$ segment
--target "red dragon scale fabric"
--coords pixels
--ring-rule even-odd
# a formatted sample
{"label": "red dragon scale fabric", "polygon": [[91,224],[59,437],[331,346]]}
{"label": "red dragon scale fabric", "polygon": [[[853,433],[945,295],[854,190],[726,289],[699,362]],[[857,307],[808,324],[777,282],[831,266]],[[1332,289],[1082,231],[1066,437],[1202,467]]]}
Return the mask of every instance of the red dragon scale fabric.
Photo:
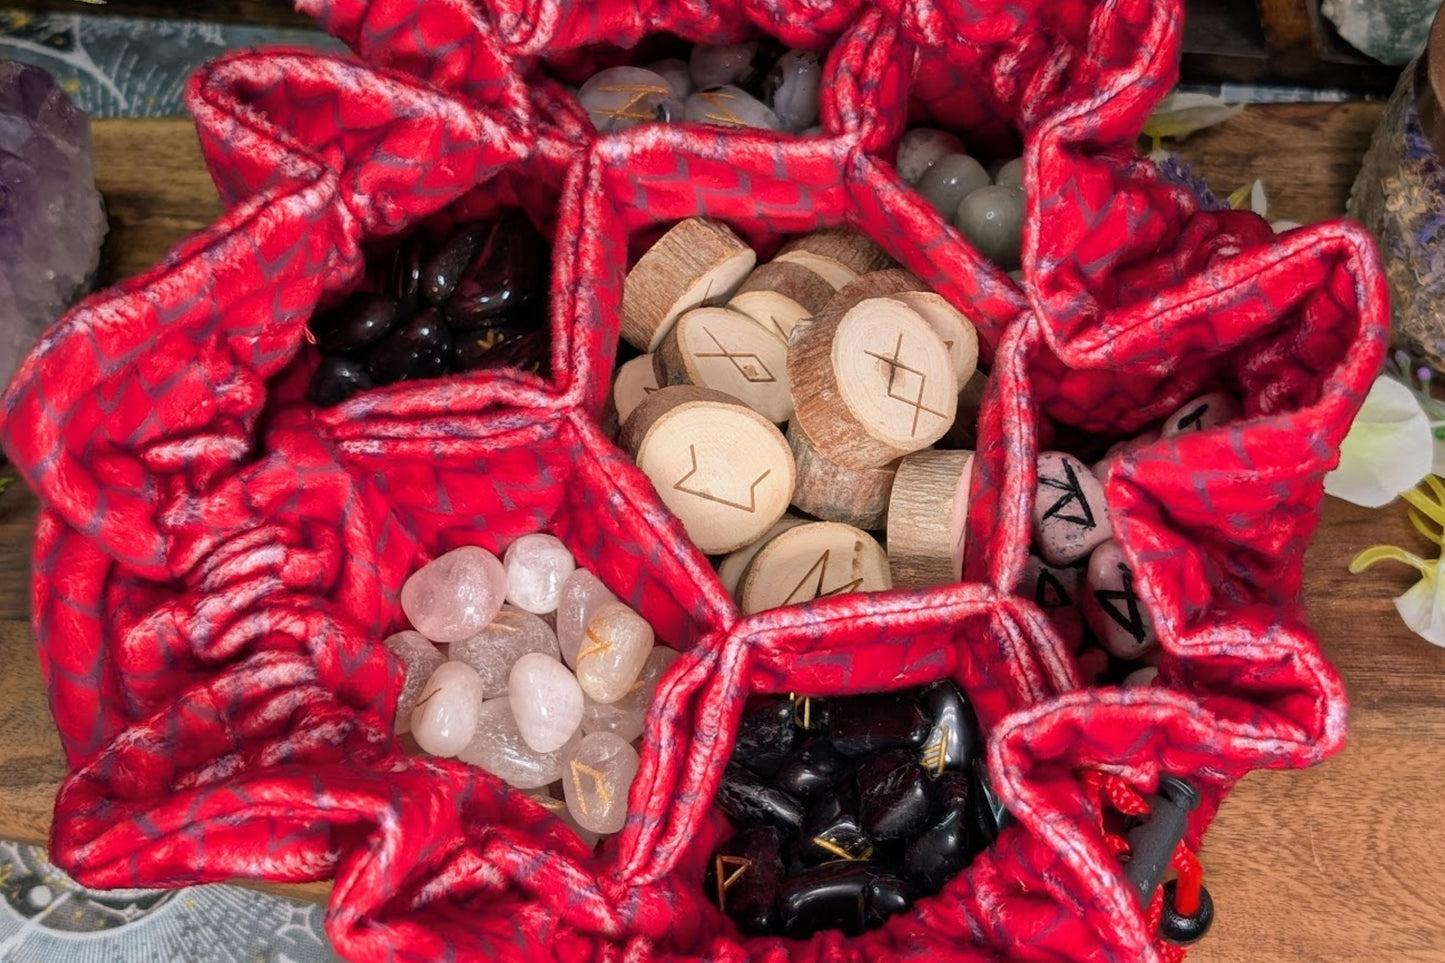
{"label": "red dragon scale fabric", "polygon": [[[1182,4],[1149,0],[303,0],[302,6],[355,51],[353,58],[279,49],[223,57],[192,79],[188,100],[227,213],[148,272],[89,298],[47,332],[4,397],[4,448],[43,503],[33,560],[34,624],[49,695],[71,770],[58,799],[51,843],[54,859],[88,886],[166,886],[243,877],[290,881],[336,878],[327,924],[338,952],[355,961],[530,961],[1159,960],[1160,948],[1106,838],[1082,774],[1100,769],[1148,791],[1165,771],[1190,777],[1205,796],[1187,837],[1195,846],[1224,794],[1248,770],[1311,765],[1342,744],[1344,690],[1304,621],[1300,567],[1336,448],[1383,358],[1386,286],[1367,236],[1337,221],[1276,236],[1253,214],[1207,211],[1135,153],[1134,137],[1175,78]],[[863,231],[975,321],[992,374],[980,422],[964,583],[939,589],[836,597],[743,617],[652,487],[598,427],[617,342],[621,282],[631,253],[666,223],[696,214],[725,220],[768,255],[785,235],[843,223]],[[1015,819],[993,847],[938,894],[860,938],[744,939],[702,893],[702,866],[725,825],[710,807],[745,699],[760,692],[831,694],[915,685],[948,675],[968,692],[987,731],[990,778]],[[408,754],[390,732],[402,669],[379,640],[401,625],[398,587],[423,560],[465,543],[501,550],[521,533],[550,531],[685,654],[658,687],[625,830],[594,857],[552,816],[478,769]],[[484,217],[503,205],[524,206],[554,239],[551,375],[496,371],[383,387],[322,411],[304,399],[316,355],[304,336],[313,309],[360,279],[366,245],[413,228]],[[1056,430],[1124,436],[1216,388],[1241,397],[1244,414],[1218,431],[1156,441],[1115,460],[1106,480],[1110,513],[1165,650],[1157,689],[1084,688],[1068,648],[1040,610],[1016,593],[1027,557],[1037,449]],[[709,44],[765,33],[827,54],[821,138],[655,125],[599,138],[562,82],[662,31]],[[1029,193],[1021,288],[986,261],[900,180],[892,164],[903,129],[918,122],[959,130],[979,152],[1022,145]]]}

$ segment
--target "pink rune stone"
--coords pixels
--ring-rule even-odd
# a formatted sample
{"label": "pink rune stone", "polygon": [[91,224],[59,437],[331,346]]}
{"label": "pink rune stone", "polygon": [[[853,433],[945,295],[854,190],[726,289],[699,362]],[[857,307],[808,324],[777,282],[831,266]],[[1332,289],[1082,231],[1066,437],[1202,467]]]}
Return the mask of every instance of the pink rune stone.
{"label": "pink rune stone", "polygon": [[612,703],[599,703],[589,698],[585,704],[581,726],[584,733],[611,732],[630,743],[643,734],[646,713],[662,675],[680,657],[678,652],[666,646],[658,645],[650,652],[638,678],[620,699]]}
{"label": "pink rune stone", "polygon": [[470,742],[457,756],[459,760],[486,770],[516,788],[534,789],[546,786],[560,779],[562,774],[561,754],[581,739],[580,730],[558,750],[544,753],[532,749],[522,737],[516,722],[509,696],[484,701],[480,709],[478,723]]}
{"label": "pink rune stone", "polygon": [[1037,487],[1034,508],[1034,531],[1036,544],[1045,561],[1055,565],[1067,565],[1084,557],[1099,544],[1112,537],[1112,530],[1103,486],[1083,462],[1071,455],[1047,450],[1039,454],[1037,461]]}
{"label": "pink rune stone", "polygon": [[542,618],[505,604],[494,620],[469,639],[450,645],[449,657],[453,660],[463,662],[475,669],[483,680],[484,698],[491,699],[507,694],[511,668],[521,656],[534,652],[561,658],[555,634]]}
{"label": "pink rune stone", "polygon": [[482,703],[481,680],[475,671],[463,663],[449,661],[441,665],[430,677],[412,714],[411,732],[417,743],[425,752],[442,757],[454,756],[468,745],[475,732]]}
{"label": "pink rune stone", "polygon": [[594,611],[605,602],[616,601],[616,597],[596,576],[584,569],[578,568],[563,583],[558,603],[555,626],[563,660],[570,667],[576,668],[577,656],[581,649],[586,626]]}
{"label": "pink rune stone", "polygon": [[1157,641],[1150,616],[1139,596],[1133,573],[1118,543],[1110,539],[1094,550],[1089,559],[1083,603],[1084,617],[1106,650],[1122,659],[1136,659],[1155,647]]}
{"label": "pink rune stone", "polygon": [[506,571],[495,555],[483,548],[467,546],[450,551],[421,567],[406,580],[401,593],[402,608],[415,629],[434,642],[443,643],[460,642],[477,633],[498,614],[506,591]]}
{"label": "pink rune stone", "polygon": [[575,820],[584,828],[600,834],[611,834],[621,830],[626,820],[628,795],[639,768],[639,754],[629,743],[613,733],[594,733],[584,737],[564,760],[563,786],[568,808]]}
{"label": "pink rune stone", "polygon": [[1122,682],[1122,687],[1149,687],[1154,685],[1159,672],[1158,668],[1154,666],[1146,666],[1135,670],[1125,677]]}
{"label": "pink rune stone", "polygon": [[396,734],[403,734],[410,731],[411,714],[430,676],[446,661],[446,657],[428,640],[416,631],[401,631],[387,638],[384,643],[402,662],[405,670],[404,683],[398,699],[394,726]]}
{"label": "pink rune stone", "polygon": [[553,752],[563,747],[579,728],[584,706],[583,693],[572,673],[557,659],[538,653],[531,653],[521,657],[512,668],[509,681],[509,693],[513,714],[523,738],[532,749],[538,752]]}
{"label": "pink rune stone", "polygon": [[622,602],[605,602],[597,608],[584,631],[583,646],[577,657],[576,670],[577,681],[585,694],[596,702],[611,703],[622,698],[637,679],[654,644],[654,634],[650,624]]}
{"label": "pink rune stone", "polygon": [[507,575],[507,601],[519,608],[535,614],[543,614],[555,611],[563,582],[575,570],[575,562],[571,553],[560,540],[548,534],[539,533],[522,536],[510,545],[502,558]]}
{"label": "pink rune stone", "polygon": [[1078,647],[1083,638],[1084,624],[1079,603],[1084,573],[1082,568],[1077,566],[1051,566],[1036,555],[1031,554],[1026,562],[1018,593],[1038,606],[1049,619],[1065,643],[1072,650]]}
{"label": "pink rune stone", "polygon": [[1161,425],[1161,435],[1166,437],[1206,430],[1238,418],[1241,413],[1239,403],[1230,395],[1219,391],[1195,398],[1180,408]]}

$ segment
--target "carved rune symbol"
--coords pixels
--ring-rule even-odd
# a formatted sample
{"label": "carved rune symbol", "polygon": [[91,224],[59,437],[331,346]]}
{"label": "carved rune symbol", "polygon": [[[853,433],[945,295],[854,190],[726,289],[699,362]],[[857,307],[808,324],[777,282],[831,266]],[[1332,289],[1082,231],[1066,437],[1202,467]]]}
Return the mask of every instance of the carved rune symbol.
{"label": "carved rune symbol", "polygon": [[748,126],[724,103],[736,100],[734,95],[724,92],[708,92],[704,91],[695,94],[700,98],[712,109],[703,114],[703,119],[709,122],[737,127]]}
{"label": "carved rune symbol", "polygon": [[925,745],[921,755],[920,762],[924,768],[932,771],[935,776],[942,774],[946,764],[949,747],[949,730],[945,727],[939,727],[937,741],[931,740]]}
{"label": "carved rune symbol", "polygon": [[[824,551],[805,573],[786,598],[784,604],[807,601],[807,600],[844,594],[856,590],[863,580],[859,577],[826,590],[823,587],[823,580],[831,553],[831,549]],[[812,577],[812,594],[800,595],[809,582]]]}
{"label": "carved rune symbol", "polygon": [[[889,366],[889,376],[886,396],[908,405],[914,409],[913,420],[909,437],[916,436],[920,416],[925,411],[940,418],[946,417],[943,413],[927,407],[922,402],[927,387],[927,374],[902,362],[900,358],[903,338],[903,332],[899,331],[891,356],[865,350],[865,355],[881,361]],[[902,392],[901,382],[908,380],[898,376],[900,371],[917,377],[917,390],[913,398],[895,392],[895,385]]]}
{"label": "carved rune symbol", "polygon": [[[1118,567],[1122,586],[1120,590],[1096,590],[1094,594],[1102,609],[1140,645],[1145,642],[1146,631],[1137,595],[1134,591],[1132,572],[1126,565],[1120,563]],[[1115,603],[1122,602],[1124,609]]]}
{"label": "carved rune symbol", "polygon": [[756,513],[756,489],[771,473],[771,469],[764,470],[751,484],[749,490],[749,503],[743,503],[729,500],[699,489],[684,487],[684,483],[698,472],[698,466],[695,445],[689,445],[691,469],[674,483],[674,490],[688,494],[750,513]]}
{"label": "carved rune symbol", "polygon": [[632,95],[621,107],[610,110],[601,110],[597,112],[611,119],[620,118],[643,121],[652,121],[658,119],[654,113],[643,110],[632,109],[646,97],[653,94],[666,95],[671,91],[667,88],[644,84],[639,85],[610,85],[599,87],[599,91],[624,93]]}
{"label": "carved rune symbol", "polygon": [[754,353],[749,352],[731,353],[716,337],[711,330],[704,328],[703,333],[718,347],[718,352],[694,353],[696,359],[715,358],[727,359],[743,378],[750,383],[775,383],[776,378],[760,357]]}
{"label": "carved rune symbol", "polygon": [[1051,572],[1047,570],[1040,570],[1038,579],[1035,587],[1034,600],[1036,605],[1045,610],[1066,607],[1070,605],[1072,601],[1066,589],[1060,580]]}
{"label": "carved rune symbol", "polygon": [[1191,429],[1203,431],[1202,419],[1209,410],[1210,402],[1204,402],[1192,411],[1183,416],[1178,423],[1178,429],[1180,433]]}
{"label": "carved rune symbol", "polygon": [[872,846],[862,839],[856,838],[849,840],[852,846],[833,840],[825,833],[812,839],[812,843],[819,848],[841,859],[853,861],[866,860],[872,856]]}
{"label": "carved rune symbol", "polygon": [[588,644],[579,653],[577,657],[578,664],[588,657],[610,651],[612,647],[612,640],[600,638],[590,626],[585,630],[584,637]]}
{"label": "carved rune symbol", "polygon": [[[1063,493],[1044,514],[1043,518],[1047,519],[1055,517],[1091,529],[1096,525],[1092,509],[1080,486],[1077,476],[1072,466],[1066,460],[1062,465],[1065,475],[1065,479],[1061,479],[1040,475],[1040,485],[1059,490]],[[1064,511],[1072,504],[1077,504],[1078,514],[1069,514]]]}
{"label": "carved rune symbol", "polygon": [[591,815],[587,795],[580,777],[585,774],[592,780],[592,784],[601,806],[605,809],[610,809],[612,805],[612,795],[606,784],[603,774],[596,769],[574,759],[569,764],[579,806],[584,816]]}
{"label": "carved rune symbol", "polygon": [[714,874],[716,878],[716,896],[719,909],[726,911],[725,893],[740,881],[753,862],[745,857],[717,854],[715,861]]}

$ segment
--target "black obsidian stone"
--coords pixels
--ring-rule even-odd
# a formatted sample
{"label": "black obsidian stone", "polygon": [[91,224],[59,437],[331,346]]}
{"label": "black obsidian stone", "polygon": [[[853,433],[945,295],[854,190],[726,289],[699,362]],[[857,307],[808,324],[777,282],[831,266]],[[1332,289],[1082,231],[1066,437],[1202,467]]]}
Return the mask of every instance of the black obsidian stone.
{"label": "black obsidian stone", "polygon": [[309,326],[318,347],[325,352],[345,352],[361,348],[378,340],[395,326],[400,316],[398,306],[390,297],[373,294],[356,294],[326,312],[313,318]]}
{"label": "black obsidian stone", "polygon": [[767,826],[753,826],[739,831],[713,854],[704,878],[705,893],[731,917],[741,932],[750,935],[768,935],[775,932],[777,924],[777,905],[784,873],[781,857],[781,841],[777,830]]}
{"label": "black obsidian stone", "polygon": [[449,239],[424,263],[421,279],[421,292],[426,301],[433,306],[442,307],[452,294],[489,229],[489,225],[479,225],[460,230]]}
{"label": "black obsidian stone", "polygon": [[785,791],[802,800],[808,800],[827,792],[839,782],[851,776],[853,769],[852,762],[836,750],[826,737],[816,735],[808,738],[783,761],[774,778],[777,785]]}
{"label": "black obsidian stone", "polygon": [[766,696],[752,699],[745,708],[740,720],[733,755],[733,760],[762,775],[772,776],[799,742],[800,734],[794,723],[794,703],[786,696]]}
{"label": "black obsidian stone", "polygon": [[1009,815],[989,785],[986,768],[981,759],[974,764],[974,784],[969,806],[970,819],[972,830],[976,835],[976,844],[980,850],[991,844],[997,837],[1002,828],[1008,824]]}
{"label": "black obsidian stone", "polygon": [[452,336],[436,309],[423,310],[373,346],[367,354],[367,369],[374,381],[381,385],[410,379],[434,377],[446,373],[452,357]]}
{"label": "black obsidian stone", "polygon": [[717,805],[740,827],[762,824],[774,827],[789,837],[797,836],[805,814],[801,802],[740,766],[731,763],[726,769],[716,796]]}
{"label": "black obsidian stone", "polygon": [[325,356],[311,378],[309,389],[309,397],[312,402],[323,407],[329,407],[340,403],[360,391],[374,386],[374,384],[364,364],[358,360],[339,355]]}
{"label": "black obsidian stone", "polygon": [[827,716],[830,741],[844,755],[855,757],[880,750],[921,747],[929,734],[931,723],[918,701],[910,695],[900,692],[891,692],[854,696],[830,701]]}
{"label": "black obsidian stone", "polygon": [[539,373],[546,365],[547,339],[541,331],[504,328],[490,329],[454,333],[453,362],[458,371],[469,371],[507,367]]}
{"label": "black obsidian stone", "polygon": [[834,789],[814,801],[806,812],[796,851],[799,863],[805,867],[842,859],[865,860],[875,856],[875,843],[863,830],[859,819],[858,794],[852,779],[835,784]]}
{"label": "black obsidian stone", "polygon": [[979,846],[974,845],[977,837],[969,817],[970,801],[973,795],[971,773],[946,771],[935,781],[935,790],[943,817],[907,844],[904,867],[909,882],[922,892],[936,892],[971,861]]}
{"label": "black obsidian stone", "polygon": [[399,305],[403,313],[411,313],[420,305],[422,281],[426,258],[426,242],[423,236],[416,234],[403,241],[394,252],[390,282],[390,294]]}
{"label": "black obsidian stone", "polygon": [[503,215],[492,224],[461,275],[446,303],[445,312],[448,323],[456,330],[472,330],[500,318],[514,318],[546,297],[549,268],[549,253],[545,242],[525,216],[516,210]]}
{"label": "black obsidian stone", "polygon": [[976,757],[980,740],[979,727],[973,710],[960,688],[954,682],[945,679],[925,687],[920,694],[920,699],[931,722],[930,732],[920,752],[920,760],[926,770],[936,776],[947,770],[969,772]]}
{"label": "black obsidian stone", "polygon": [[908,908],[912,901],[908,886],[902,879],[874,863],[846,861],[826,864],[808,869],[793,876],[784,884],[779,902],[780,924],[784,935],[795,938],[804,938],[824,930],[838,929],[850,937],[882,923],[891,916]]}
{"label": "black obsidian stone", "polygon": [[879,839],[899,839],[918,833],[928,826],[936,814],[936,800],[932,781],[919,764],[914,752],[904,749],[881,751],[864,758],[858,765],[859,813],[862,827],[869,836]]}

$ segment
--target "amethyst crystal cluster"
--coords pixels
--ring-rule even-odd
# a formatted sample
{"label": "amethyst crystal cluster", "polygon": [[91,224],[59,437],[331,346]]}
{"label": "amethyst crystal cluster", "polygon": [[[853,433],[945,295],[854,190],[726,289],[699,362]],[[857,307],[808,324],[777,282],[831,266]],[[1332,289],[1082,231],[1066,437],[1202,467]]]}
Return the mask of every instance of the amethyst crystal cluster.
{"label": "amethyst crystal cluster", "polygon": [[107,220],[94,181],[90,130],[87,119],[43,69],[18,62],[0,60],[0,386],[7,382],[37,336],[94,282]]}

